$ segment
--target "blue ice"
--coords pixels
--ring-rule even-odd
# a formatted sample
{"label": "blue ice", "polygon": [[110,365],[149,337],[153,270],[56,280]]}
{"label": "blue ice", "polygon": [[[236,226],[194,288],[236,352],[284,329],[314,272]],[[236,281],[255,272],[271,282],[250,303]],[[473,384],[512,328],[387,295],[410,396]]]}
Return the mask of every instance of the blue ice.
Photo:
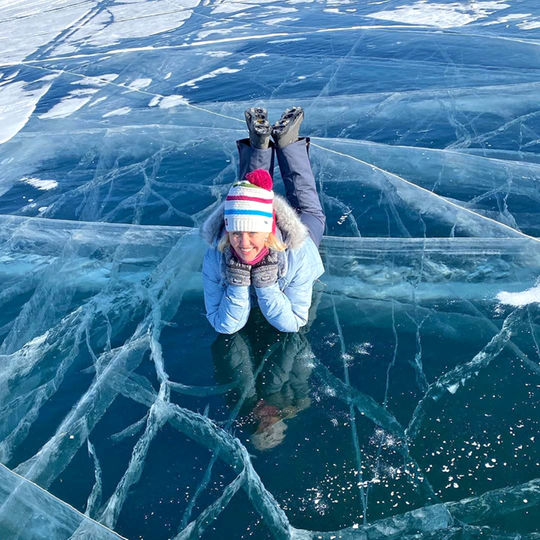
{"label": "blue ice", "polygon": [[[31,4],[0,1],[0,423],[0,537],[5,538],[280,538],[536,538],[540,488],[535,470],[540,350],[540,98],[540,11],[533,0],[479,1],[384,0],[377,2],[287,0],[258,2],[210,0],[36,1]],[[237,336],[231,366],[218,356],[215,334],[204,318],[200,269],[204,247],[197,230],[223,197],[237,172],[236,139],[246,136],[243,111],[254,104],[266,107],[273,120],[289,105],[301,105],[306,112],[301,134],[311,137],[311,159],[328,223],[321,249],[327,271],[317,286],[309,332],[270,339],[269,333]],[[256,439],[249,427],[253,400],[268,400],[282,415],[274,430]],[[280,388],[269,396],[264,385]]]}

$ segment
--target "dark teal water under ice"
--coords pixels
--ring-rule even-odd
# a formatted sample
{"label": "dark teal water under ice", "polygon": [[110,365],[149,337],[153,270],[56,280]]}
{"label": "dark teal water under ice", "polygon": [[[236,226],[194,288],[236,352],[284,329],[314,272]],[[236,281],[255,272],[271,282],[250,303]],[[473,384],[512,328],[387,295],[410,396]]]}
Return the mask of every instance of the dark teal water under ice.
{"label": "dark teal water under ice", "polygon": [[[242,2],[155,2],[93,2],[0,6],[0,36],[17,33],[0,62],[0,505],[0,539],[285,539],[539,539],[538,377],[540,369],[540,235],[539,12],[533,2],[420,3],[267,2],[259,6]],[[254,104],[266,106],[273,120],[289,105],[304,106],[303,134],[312,136],[311,157],[328,223],[321,250],[327,271],[316,285],[309,326],[297,334],[278,333],[255,311],[246,328],[232,336],[218,336],[204,318],[200,265],[205,248],[197,230],[236,177],[235,139],[244,137],[243,110]]]}

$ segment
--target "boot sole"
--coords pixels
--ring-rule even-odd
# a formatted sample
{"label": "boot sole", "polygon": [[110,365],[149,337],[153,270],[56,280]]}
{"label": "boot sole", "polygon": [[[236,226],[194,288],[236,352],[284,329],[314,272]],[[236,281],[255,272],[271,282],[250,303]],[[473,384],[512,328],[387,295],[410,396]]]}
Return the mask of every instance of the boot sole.
{"label": "boot sole", "polygon": [[292,128],[297,125],[302,121],[304,116],[304,112],[302,107],[292,107],[284,112],[279,120],[273,125],[272,130],[272,136],[279,137],[285,134]]}
{"label": "boot sole", "polygon": [[248,126],[248,130],[253,132],[260,136],[263,135],[271,135],[271,127],[268,121],[267,116],[267,112],[265,108],[256,107],[245,110],[245,116],[246,122]]}

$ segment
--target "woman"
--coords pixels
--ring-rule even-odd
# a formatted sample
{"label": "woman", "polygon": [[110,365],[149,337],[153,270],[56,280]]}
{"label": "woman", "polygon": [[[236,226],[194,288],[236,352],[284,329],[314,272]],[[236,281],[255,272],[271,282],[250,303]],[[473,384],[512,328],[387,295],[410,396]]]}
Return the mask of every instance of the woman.
{"label": "woman", "polygon": [[[308,155],[309,139],[299,139],[298,135],[303,116],[302,108],[294,107],[286,110],[272,128],[268,122],[266,110],[259,108],[248,109],[245,114],[250,137],[237,143],[240,157],[240,180],[233,184],[223,204],[207,219],[202,228],[202,235],[211,246],[206,252],[203,263],[203,273],[206,316],[216,331],[225,334],[237,332],[246,324],[252,306],[257,305],[268,322],[282,332],[296,332],[307,323],[314,282],[324,271],[318,248],[325,227],[325,218],[317,193]],[[276,155],[284,183],[287,200],[273,193],[272,173]]]}

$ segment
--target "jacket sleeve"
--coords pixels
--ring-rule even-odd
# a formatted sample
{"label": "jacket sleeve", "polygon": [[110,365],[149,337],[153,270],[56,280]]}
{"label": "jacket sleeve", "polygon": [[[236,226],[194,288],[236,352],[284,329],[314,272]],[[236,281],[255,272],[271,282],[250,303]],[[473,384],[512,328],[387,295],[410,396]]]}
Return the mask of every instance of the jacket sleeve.
{"label": "jacket sleeve", "polygon": [[[323,267],[317,252],[318,261],[314,261],[304,252],[295,256],[294,273],[291,280],[282,292],[278,283],[268,287],[255,288],[260,309],[269,323],[279,330],[285,332],[296,332],[307,323],[312,299],[313,283],[321,273],[318,269]],[[318,271],[313,273],[315,267]]]}
{"label": "jacket sleeve", "polygon": [[223,283],[221,276],[221,253],[215,249],[209,248],[205,255],[202,268],[204,295],[207,319],[216,331],[223,334],[232,334],[244,327],[248,319],[250,311],[250,305],[249,286],[235,286]]}

